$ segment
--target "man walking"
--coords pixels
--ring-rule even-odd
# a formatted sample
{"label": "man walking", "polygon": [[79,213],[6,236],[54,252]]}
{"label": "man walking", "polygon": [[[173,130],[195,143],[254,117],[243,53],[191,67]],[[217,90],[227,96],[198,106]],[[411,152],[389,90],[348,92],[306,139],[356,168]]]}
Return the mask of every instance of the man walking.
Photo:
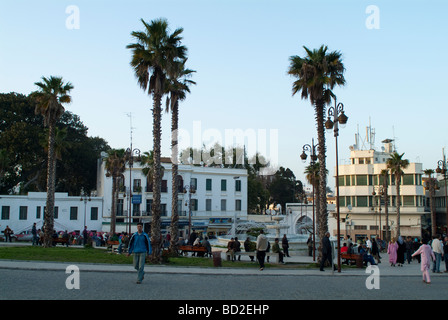
{"label": "man walking", "polygon": [[257,259],[260,265],[260,271],[264,270],[264,261],[268,245],[268,241],[266,235],[265,237],[264,232],[265,231],[261,230],[256,242]]}
{"label": "man walking", "polygon": [[443,251],[442,242],[440,241],[441,237],[439,233],[433,240],[432,243],[432,249],[435,255],[435,260],[434,262],[432,271],[438,273],[440,273],[440,268],[441,260],[443,255]]}
{"label": "man walking", "polygon": [[[329,239],[330,235],[331,234],[327,231],[325,234],[325,235],[322,240],[322,258],[320,266],[320,271],[324,271],[324,266],[326,261],[327,261],[331,264],[329,265],[332,266],[332,247]],[[336,271],[336,267],[334,267],[335,269]]]}
{"label": "man walking", "polygon": [[137,284],[139,284],[143,281],[144,277],[144,270],[146,255],[150,255],[152,252],[151,243],[149,237],[143,230],[143,223],[137,223],[137,231],[132,236],[129,242],[129,248],[127,256],[133,253],[133,263],[134,267],[137,271]]}

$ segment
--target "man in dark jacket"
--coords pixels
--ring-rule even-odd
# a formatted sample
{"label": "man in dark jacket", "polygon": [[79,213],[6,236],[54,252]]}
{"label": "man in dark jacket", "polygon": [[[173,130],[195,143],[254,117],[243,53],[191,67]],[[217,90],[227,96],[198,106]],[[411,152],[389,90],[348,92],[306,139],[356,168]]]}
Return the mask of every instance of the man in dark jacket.
{"label": "man in dark jacket", "polygon": [[326,231],[325,235],[322,240],[322,258],[320,266],[320,271],[324,271],[324,266],[326,261],[328,261],[330,264],[331,267],[332,263],[332,248],[329,237],[330,237],[330,233]]}

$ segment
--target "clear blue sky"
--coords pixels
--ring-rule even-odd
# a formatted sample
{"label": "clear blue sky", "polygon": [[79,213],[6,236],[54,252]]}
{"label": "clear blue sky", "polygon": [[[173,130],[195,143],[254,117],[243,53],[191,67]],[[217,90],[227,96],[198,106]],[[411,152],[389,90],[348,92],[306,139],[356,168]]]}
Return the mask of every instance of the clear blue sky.
{"label": "clear blue sky", "polygon": [[[184,44],[189,50],[188,67],[197,71],[192,79],[198,83],[180,107],[180,127],[193,135],[193,121],[200,121],[202,130],[216,130],[224,136],[226,129],[259,130],[278,130],[278,141],[271,141],[267,135],[268,145],[278,143],[278,165],[291,168],[302,182],[304,165],[299,158],[303,145],[316,138],[314,111],[309,101],[291,95],[292,78],[287,75],[290,55],[304,55],[303,46],[316,49],[322,44],[342,52],[346,71],[347,86],[333,90],[343,104],[350,121],[340,133],[339,144],[340,163],[346,162],[358,128],[363,139],[369,120],[376,133],[376,148],[380,149],[382,140],[388,138],[396,139],[397,150],[412,162],[422,162],[424,168],[434,168],[442,156],[442,149],[448,145],[446,84],[447,66],[448,5],[447,1],[397,1],[333,0],[329,1],[239,0],[216,1],[212,0],[72,1],[2,1],[0,5],[0,92],[17,92],[27,94],[36,89],[34,85],[42,76],[59,75],[74,85],[73,102],[66,109],[78,115],[89,129],[89,135],[103,137],[114,148],[127,148],[130,142],[129,113],[133,115],[133,146],[145,151],[152,149],[152,99],[140,89],[129,65],[131,53],[124,47],[132,42],[131,31],[142,30],[141,18],[147,21],[161,17],[168,19],[171,28],[184,27]],[[163,114],[163,155],[170,156],[170,116]],[[65,22],[71,15],[65,11],[70,4],[79,8],[79,29],[68,29]],[[326,134],[328,152],[327,165],[332,176],[335,162],[333,133]],[[365,22],[373,14],[365,12],[370,4],[379,9],[379,29],[368,29]],[[329,186],[333,188],[335,179],[329,176]]]}

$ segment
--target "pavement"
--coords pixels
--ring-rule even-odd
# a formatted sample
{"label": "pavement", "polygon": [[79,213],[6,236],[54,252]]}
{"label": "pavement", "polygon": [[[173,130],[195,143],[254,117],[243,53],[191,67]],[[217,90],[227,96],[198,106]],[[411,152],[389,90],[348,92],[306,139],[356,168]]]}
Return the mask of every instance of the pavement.
{"label": "pavement", "polygon": [[[164,265],[145,265],[145,272],[157,274],[197,274],[220,275],[259,275],[282,276],[320,276],[324,275],[341,276],[367,276],[378,271],[381,276],[392,276],[396,277],[405,276],[412,276],[421,277],[420,264],[415,260],[409,264],[405,262],[404,266],[400,267],[397,266],[393,267],[388,262],[388,256],[385,252],[381,254],[382,259],[382,263],[378,264],[378,269],[370,270],[367,268],[351,268],[343,267],[340,273],[332,270],[328,266],[323,272],[316,268],[297,267],[297,264],[307,265],[313,263],[313,258],[308,256],[300,255],[291,251],[291,257],[284,257],[286,265],[277,268],[275,262],[261,272],[258,268],[238,268],[236,262],[234,267],[176,267]],[[0,259],[0,269],[41,270],[59,271],[63,270],[65,272],[68,266],[73,265],[77,266],[81,272],[136,272],[132,265],[101,264],[97,263],[73,263],[32,261]],[[445,263],[441,262],[441,269],[442,273],[430,273],[431,277],[448,277],[448,273],[444,273],[445,269]],[[241,256],[241,261],[250,261],[249,256]],[[226,256],[222,253],[222,260]]]}

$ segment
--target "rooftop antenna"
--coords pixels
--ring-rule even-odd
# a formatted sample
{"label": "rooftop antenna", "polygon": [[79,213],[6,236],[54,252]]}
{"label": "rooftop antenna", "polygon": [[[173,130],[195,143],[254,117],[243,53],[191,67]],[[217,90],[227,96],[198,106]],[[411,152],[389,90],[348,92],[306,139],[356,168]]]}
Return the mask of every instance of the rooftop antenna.
{"label": "rooftop antenna", "polygon": [[132,150],[132,144],[133,146],[132,141],[133,129],[134,129],[136,128],[132,127],[132,113],[130,112],[128,113],[127,114],[127,115],[130,119],[130,150]]}

